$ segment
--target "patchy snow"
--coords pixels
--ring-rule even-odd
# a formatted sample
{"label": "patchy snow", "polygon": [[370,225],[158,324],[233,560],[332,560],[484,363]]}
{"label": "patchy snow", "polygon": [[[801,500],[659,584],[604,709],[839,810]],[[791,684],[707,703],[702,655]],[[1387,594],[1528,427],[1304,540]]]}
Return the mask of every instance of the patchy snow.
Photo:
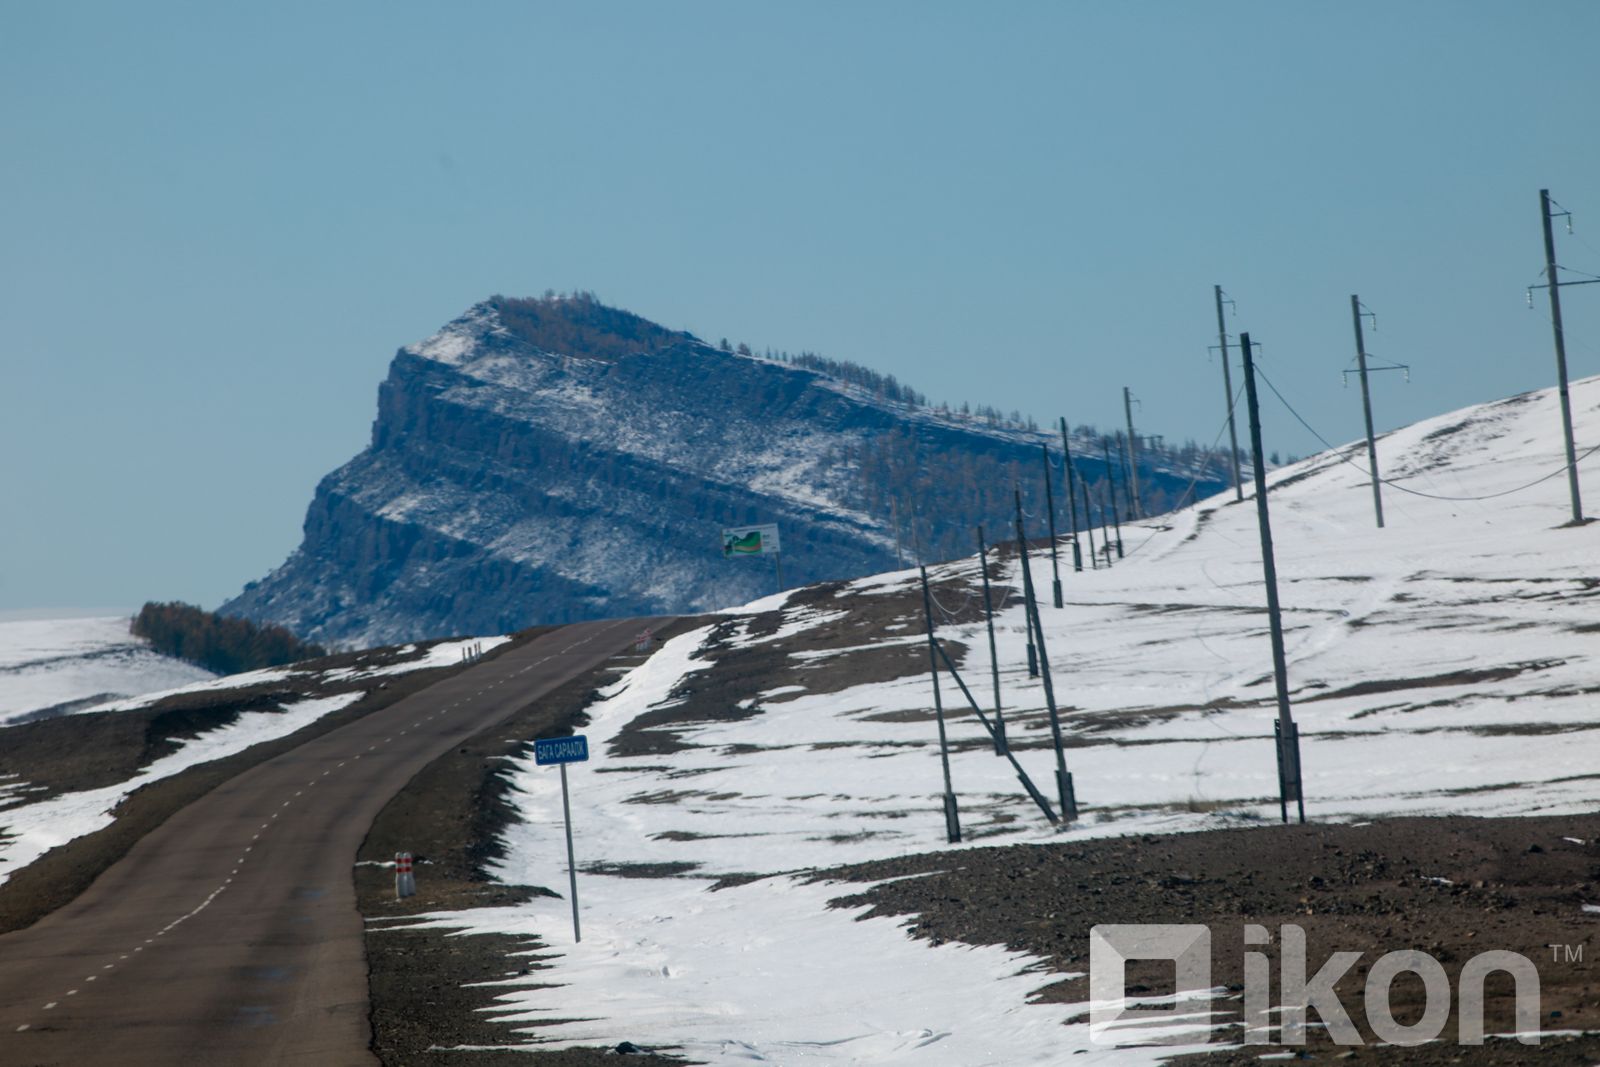
{"label": "patchy snow", "polygon": [[[436,916],[430,926],[549,937],[563,930],[558,987],[534,990],[552,979],[547,971],[488,984],[506,991],[497,1019],[516,1026],[539,1026],[542,1048],[613,1045],[623,1038],[643,1047],[672,1046],[696,1063],[718,1064],[821,1062],[863,1064],[911,1062],[1012,1065],[1099,1062],[1085,1032],[1062,1025],[1077,1011],[1072,1005],[1027,1006],[1026,999],[1041,982],[1034,959],[999,948],[914,943],[887,921],[856,922],[862,910],[828,909],[827,900],[862,887],[779,878],[712,893],[696,880],[586,879],[579,892],[593,907],[580,944],[572,945],[567,903],[547,897],[525,906]],[[918,995],[904,995],[909,975],[916,976]]]}
{"label": "patchy snow", "polygon": [[[0,810],[0,883],[52,848],[110,825],[113,821],[112,809],[135,789],[177,773],[190,766],[219,759],[254,745],[291,733],[358,700],[364,694],[355,691],[331,697],[298,701],[277,712],[246,712],[232,723],[184,742],[178,750],[151,763],[135,777],[112,786],[58,795],[46,800]],[[3,785],[0,781],[0,803],[4,803]]]}
{"label": "patchy snow", "polygon": [[[475,649],[478,654],[486,654],[491,650],[512,640],[509,634],[491,637],[475,638],[438,642],[417,658],[373,668],[350,668],[325,672],[324,676],[328,681],[361,680],[402,674],[417,670],[460,665]],[[396,653],[404,655],[415,651],[415,646],[407,646]]]}
{"label": "patchy snow", "polygon": [[212,672],[153,651],[145,640],[131,636],[127,617],[8,619],[0,622],[0,725],[17,721],[44,709],[79,710],[77,706],[183,685],[215,677]]}
{"label": "patchy snow", "polygon": [[425,652],[418,653],[415,645],[405,646],[394,655],[415,654],[413,659],[371,667],[358,666],[324,671],[312,670],[293,664],[234,674],[158,692],[147,693],[139,697],[99,704],[85,710],[98,712],[131,710],[150,706],[170,696],[189,693],[238,689],[274,682],[346,682],[402,674],[417,670],[451,666],[460,663],[464,652],[477,645],[484,653],[511,640],[509,634],[438,642]]}
{"label": "patchy snow", "polygon": [[[17,777],[0,776],[0,882],[51,848],[112,823],[112,810],[131,791],[197,763],[212,761],[294,731],[363,697],[364,688],[327,697],[307,698],[285,704],[280,712],[248,711],[229,724],[184,742],[179,750],[151,763],[130,780],[103,788],[59,795],[30,804],[27,799],[42,788]],[[511,640],[507,635],[441,641],[424,649],[414,645],[360,654],[374,663],[321,671],[293,664],[217,678],[196,668],[187,673],[207,680],[132,697],[92,704],[81,712],[122,712],[149,707],[173,695],[238,690],[271,683],[313,692],[329,684],[350,685],[424,669],[455,666],[474,649],[485,653]],[[36,647],[61,650],[57,691],[70,684],[94,693],[99,676],[77,661],[93,659],[107,647],[120,649],[109,621],[120,622],[126,644],[126,620],[86,620],[97,625],[85,628],[82,620],[70,620],[72,626],[33,627],[24,631],[31,645],[18,638],[0,646],[0,664],[27,666],[37,661]]]}
{"label": "patchy snow", "polygon": [[488,335],[505,333],[497,314],[489,304],[481,302],[422,342],[404,347],[403,351],[415,356],[453,366],[459,365],[477,357],[477,350]]}
{"label": "patchy snow", "polygon": [[[743,719],[671,725],[681,749],[664,756],[608,758],[609,742],[638,715],[672,706],[677,685],[707,665],[698,655],[710,626],[675,638],[588,708],[592,764],[570,769],[579,865],[690,864],[685,876],[663,880],[580,875],[584,923],[593,940],[574,947],[561,901],[439,918],[441,924],[538,934],[551,948],[550,969],[508,986],[500,999],[510,1023],[583,1018],[521,1032],[529,1041],[629,1041],[676,1046],[706,1063],[774,1061],[954,1063],[1153,1062],[1173,1049],[1095,1049],[1062,1007],[1027,1003],[1042,975],[1012,976],[1030,961],[910,941],[892,919],[855,921],[824,906],[839,890],[777,878],[709,893],[714,876],[731,873],[774,874],[917,852],[1233,825],[1278,818],[1272,736],[1275,706],[1253,500],[1234,504],[1231,491],[1178,515],[1124,527],[1125,557],[1113,567],[1063,573],[1067,605],[1042,609],[1045,637],[1082,818],[1059,832],[1042,820],[948,679],[942,683],[966,844],[946,846],[940,800],[942,785],[929,679],[920,675],[826,693],[831,654],[799,655],[779,679],[782,695]],[[1388,528],[1375,528],[1361,449],[1346,447],[1273,472],[1272,512],[1294,714],[1301,730],[1307,812],[1313,820],[1358,820],[1397,814],[1521,815],[1592,811],[1600,802],[1600,677],[1591,657],[1600,589],[1595,526],[1570,529],[1556,399],[1548,390],[1453,413],[1385,435],[1379,446]],[[506,880],[565,890],[559,775],[523,759],[511,773],[526,822],[507,831]],[[1023,608],[1013,596],[996,615],[998,662],[1013,750],[1048,796],[1054,759],[1040,681],[1026,676]],[[962,672],[987,706],[990,662],[982,624],[940,627],[943,636],[968,648]],[[1600,442],[1600,379],[1583,379],[1571,389],[1579,442]],[[832,612],[788,608],[783,594],[744,609],[783,610],[787,636],[833,622]],[[848,584],[839,601],[902,592],[916,577],[904,571]],[[972,559],[930,569],[936,579],[976,574]],[[1033,556],[1034,582],[1048,589],[1049,556]],[[769,972],[793,979],[781,998],[765,986]],[[965,989],[971,1006],[946,1001],[946,987]],[[879,971],[870,961],[879,955],[905,963]],[[815,974],[805,968],[812,957],[834,964]]]}

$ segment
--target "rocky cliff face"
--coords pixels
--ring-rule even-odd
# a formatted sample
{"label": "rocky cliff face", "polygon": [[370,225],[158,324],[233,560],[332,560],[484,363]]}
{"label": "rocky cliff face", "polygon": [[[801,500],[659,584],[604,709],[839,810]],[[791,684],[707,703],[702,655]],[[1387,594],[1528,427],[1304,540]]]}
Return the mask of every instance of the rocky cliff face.
{"label": "rocky cliff face", "polygon": [[[699,611],[744,602],[776,588],[769,560],[722,558],[721,527],[775,521],[781,528],[786,585],[894,568],[897,543],[889,515],[898,510],[908,564],[917,547],[930,557],[970,550],[973,525],[986,520],[1004,537],[1013,481],[1039,484],[1041,433],[983,428],[959,418],[876,399],[863,389],[785,363],[733,354],[578,297],[515,302],[497,298],[474,307],[427,341],[399,350],[382,385],[371,445],[319,484],[306,518],[304,541],[283,565],[224,606],[222,612],[285,625],[306,639],[339,644],[368,644],[609,616]],[[1142,481],[1175,494],[1194,473],[1140,466]],[[1221,487],[1214,465],[1198,482],[1202,493]],[[1105,470],[1096,459],[1083,468],[1092,484]]]}

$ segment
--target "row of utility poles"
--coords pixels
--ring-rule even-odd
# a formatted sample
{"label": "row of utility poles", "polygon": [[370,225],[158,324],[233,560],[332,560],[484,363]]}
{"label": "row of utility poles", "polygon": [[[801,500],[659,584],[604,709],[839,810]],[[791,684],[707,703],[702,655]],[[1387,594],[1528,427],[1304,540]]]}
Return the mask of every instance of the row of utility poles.
{"label": "row of utility poles", "polygon": [[[1399,370],[1406,372],[1409,381],[1409,367],[1401,363],[1369,368],[1363,330],[1363,319],[1375,320],[1375,315],[1363,305],[1357,295],[1350,296],[1353,320],[1357,363],[1361,391],[1376,524],[1380,529],[1384,526],[1380,478],[1377,456],[1369,386],[1369,372]],[[1234,306],[1234,302],[1226,296],[1220,285],[1213,285],[1218,329],[1218,341],[1224,378],[1227,427],[1230,439],[1230,463],[1236,500],[1242,502],[1244,498],[1237,435],[1234,418],[1234,398],[1229,357],[1229,335],[1226,329],[1224,305]]]}
{"label": "row of utility poles", "polygon": [[[977,532],[993,689],[993,722],[985,715],[936,635],[927,570],[921,569],[928,643],[945,787],[944,803],[948,840],[960,841],[959,811],[950,771],[948,740],[939,683],[941,663],[989,733],[996,755],[1009,759],[1027,793],[1053,825],[1076,820],[1078,809],[1072,774],[1068,770],[1059,713],[1030,564],[1020,487],[1015,490],[1015,530],[1023,588],[1028,674],[1041,679],[1054,747],[1058,816],[1012,753],[1006,733],[993,618],[988,549],[982,526]],[[1241,354],[1277,710],[1274,733],[1281,820],[1288,823],[1291,801],[1299,822],[1305,823],[1304,790],[1298,730],[1290,700],[1257,393],[1253,343],[1248,332],[1241,332],[1237,343]],[[1565,286],[1600,282],[1600,278],[1562,280],[1556,260],[1552,227],[1554,218],[1571,216],[1543,190],[1539,191],[1545,254],[1544,283],[1533,287],[1548,289],[1553,329],[1572,526],[1583,525],[1559,292]],[[1352,293],[1350,302],[1376,526],[1384,527],[1382,494],[1368,376],[1378,370],[1410,370],[1405,364],[1369,366],[1364,327],[1369,320],[1376,329],[1376,316]],[[1078,504],[1080,490],[1091,565],[1098,566],[1087,484],[1073,459],[1067,421],[1060,420],[1074,571],[1083,571]],[[1236,501],[1244,500],[1224,304],[1232,305],[1219,284],[1214,290],[1230,443],[1229,458]],[[1054,607],[1064,607],[1054,491],[1048,446],[1042,446]],[[1130,518],[1141,514],[1132,392],[1123,388],[1128,447],[1126,459]],[[1103,524],[1108,509],[1117,525],[1117,555],[1122,556],[1115,481],[1108,443],[1103,444],[1109,508],[1101,508],[1101,531],[1108,567],[1111,561],[1110,535]]]}
{"label": "row of utility poles", "polygon": [[[1540,213],[1545,262],[1543,283],[1528,287],[1530,308],[1534,289],[1548,290],[1557,374],[1557,382],[1570,506],[1570,526],[1581,526],[1588,521],[1583,517],[1571,407],[1560,290],[1571,286],[1600,283],[1600,278],[1590,277],[1562,280],[1556,254],[1552,222],[1557,218],[1567,218],[1568,232],[1572,232],[1571,213],[1552,199],[1548,189],[1540,189]],[[1384,528],[1381,475],[1377,457],[1369,381],[1369,373],[1392,370],[1405,371],[1409,381],[1409,367],[1403,363],[1369,367],[1362,320],[1376,324],[1376,316],[1361,302],[1359,296],[1352,294],[1350,299],[1367,446],[1367,452],[1376,526]],[[1237,501],[1243,500],[1237,435],[1234,420],[1235,396],[1232,384],[1224,305],[1232,305],[1219,284],[1213,287],[1224,382],[1232,478]],[[1132,434],[1131,408],[1127,408],[1130,438]]]}
{"label": "row of utility poles", "polygon": [[[954,789],[949,756],[949,741],[940,685],[941,668],[950,675],[992,739],[995,754],[1009,760],[1026,792],[1053,825],[1075,821],[1078,811],[1074,781],[1068,766],[1047,646],[1030,561],[1020,486],[1014,490],[1016,541],[1023,588],[1028,673],[1041,679],[1054,749],[1058,816],[1011,751],[1006,733],[994,625],[987,542],[981,525],[977,530],[985,619],[988,633],[993,693],[993,721],[985,714],[937,636],[927,569],[920,567],[929,658],[944,784],[943,804],[948,842],[961,841],[958,799]],[[1240,336],[1245,385],[1278,713],[1274,733],[1281,817],[1287,823],[1291,800],[1301,824],[1305,817],[1298,731],[1290,704],[1281,612],[1279,604],[1252,349],[1248,332]],[[1051,467],[1047,447],[1043,455],[1054,607],[1063,608]],[[1061,423],[1070,498],[1074,474],[1065,418]],[[1077,542],[1077,517],[1074,507],[1072,538],[1076,570],[1083,570]]]}

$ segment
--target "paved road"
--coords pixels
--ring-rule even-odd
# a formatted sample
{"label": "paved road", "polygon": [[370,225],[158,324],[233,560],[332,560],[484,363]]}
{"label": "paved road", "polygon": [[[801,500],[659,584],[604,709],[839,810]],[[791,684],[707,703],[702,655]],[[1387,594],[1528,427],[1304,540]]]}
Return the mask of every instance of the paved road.
{"label": "paved road", "polygon": [[362,918],[356,911],[352,872],[356,852],[377,813],[408,780],[440,754],[622,649],[641,628],[638,619],[574,625],[552,632],[244,772],[167,820],[74,901],[28,929],[0,937],[0,1065],[91,1065],[259,1064],[372,1065]]}

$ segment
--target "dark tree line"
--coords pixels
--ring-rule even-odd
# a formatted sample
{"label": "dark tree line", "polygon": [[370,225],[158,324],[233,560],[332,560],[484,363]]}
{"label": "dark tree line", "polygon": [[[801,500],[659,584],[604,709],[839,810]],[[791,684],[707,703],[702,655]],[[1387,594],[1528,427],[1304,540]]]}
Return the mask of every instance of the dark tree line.
{"label": "dark tree line", "polygon": [[231,674],[290,663],[328,654],[321,646],[302,642],[286,629],[278,626],[259,626],[245,619],[220,616],[181,602],[145,603],[131,624],[131,632],[150,641],[156,651],[193,663],[221,674]]}
{"label": "dark tree line", "polygon": [[[828,462],[857,472],[848,503],[885,520],[897,514],[906,558],[949,559],[973,551],[973,521],[984,521],[993,541],[1012,538],[1013,486],[1020,487],[1035,536],[1046,530],[1042,465],[1033,458],[1021,463],[997,454],[940,448],[937,437],[904,427],[836,449]],[[1113,501],[1119,519],[1131,519],[1124,436],[1079,425],[1073,435],[1076,473],[1088,484],[1089,514],[1084,517],[1081,491],[1068,503],[1058,438],[1044,438],[1050,447],[1058,532],[1067,532],[1071,509],[1077,506],[1083,526],[1111,520],[1105,509]],[[1140,447],[1141,498],[1145,514],[1160,514],[1193,503],[1187,482],[1194,477],[1208,492],[1227,481],[1226,454],[1201,447],[1191,440],[1175,448],[1158,439],[1144,439]],[[1111,467],[1104,465],[1109,452]]]}
{"label": "dark tree line", "polygon": [[489,300],[505,326],[512,334],[544,351],[560,354],[611,360],[642,352],[655,352],[693,339],[690,335],[664,328],[640,316],[602,304],[593,293],[582,291],[563,296],[550,291],[540,298],[513,298],[497,295]]}

